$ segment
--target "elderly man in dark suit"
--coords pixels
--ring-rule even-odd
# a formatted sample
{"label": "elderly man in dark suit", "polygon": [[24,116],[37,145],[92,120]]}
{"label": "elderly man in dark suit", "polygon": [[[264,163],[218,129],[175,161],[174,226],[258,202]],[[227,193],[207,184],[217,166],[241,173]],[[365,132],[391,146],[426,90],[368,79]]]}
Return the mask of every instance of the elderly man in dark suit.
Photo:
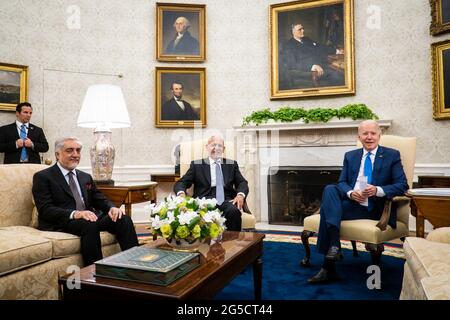
{"label": "elderly man in dark suit", "polygon": [[183,17],[178,17],[173,25],[176,32],[175,37],[171,41],[166,48],[166,54],[191,55],[199,55],[199,44],[198,40],[193,37],[188,30],[190,26],[190,22],[187,18]]}
{"label": "elderly man in dark suit", "polygon": [[0,127],[0,152],[5,152],[4,161],[5,164],[16,163],[41,163],[39,152],[47,152],[49,148],[46,138],[42,129],[35,125],[30,123],[33,110],[31,104],[27,102],[21,102],[16,107],[16,120],[14,123]]}
{"label": "elderly man in dark suit", "polygon": [[39,229],[43,230],[67,232],[81,237],[81,252],[85,265],[89,265],[102,258],[100,231],[106,231],[115,234],[122,250],[125,250],[138,245],[138,241],[132,220],[121,209],[116,207],[97,189],[92,177],[88,174],[76,169],[79,163],[82,144],[76,137],[58,139],[55,144],[55,152],[57,163],[51,167],[38,172],[34,175],[32,189],[33,195],[39,215]]}
{"label": "elderly man in dark suit", "polygon": [[[377,121],[367,120],[360,123],[358,130],[358,136],[364,148],[362,148],[347,152],[344,157],[343,168],[337,185],[329,185],[325,187],[322,198],[322,203],[320,211],[320,222],[317,246],[319,252],[325,255],[324,263],[320,271],[313,277],[308,280],[309,283],[321,283],[339,279],[335,269],[335,261],[340,258],[340,225],[342,220],[368,219],[379,220],[383,211],[386,200],[404,194],[408,188],[407,180],[402,165],[399,151],[379,145],[381,131]],[[396,207],[393,206],[388,224],[393,228],[396,228]]]}
{"label": "elderly man in dark suit", "polygon": [[161,116],[161,120],[165,121],[170,120],[174,121],[178,121],[199,120],[199,116],[194,110],[191,105],[187,101],[182,99],[183,90],[184,88],[182,83],[175,82],[171,84],[171,92],[173,97],[164,103],[162,107]]}
{"label": "elderly man in dark suit", "polygon": [[245,198],[249,193],[248,183],[240,172],[237,162],[233,160],[223,158],[223,152],[225,148],[223,139],[217,136],[213,136],[208,139],[206,147],[209,157],[204,159],[196,160],[192,161],[188,170],[184,176],[174,185],[174,192],[178,195],[185,195],[187,189],[194,185],[193,197],[215,198],[221,211],[226,219],[226,226],[228,230],[235,231],[241,231],[241,211]]}

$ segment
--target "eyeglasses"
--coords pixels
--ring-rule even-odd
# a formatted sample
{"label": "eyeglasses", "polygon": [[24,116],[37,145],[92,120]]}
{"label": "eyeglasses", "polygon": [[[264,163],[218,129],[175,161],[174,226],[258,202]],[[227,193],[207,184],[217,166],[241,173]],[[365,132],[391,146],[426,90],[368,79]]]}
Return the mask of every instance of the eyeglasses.
{"label": "eyeglasses", "polygon": [[219,148],[223,149],[225,147],[223,145],[219,144],[211,144],[208,146],[212,147]]}

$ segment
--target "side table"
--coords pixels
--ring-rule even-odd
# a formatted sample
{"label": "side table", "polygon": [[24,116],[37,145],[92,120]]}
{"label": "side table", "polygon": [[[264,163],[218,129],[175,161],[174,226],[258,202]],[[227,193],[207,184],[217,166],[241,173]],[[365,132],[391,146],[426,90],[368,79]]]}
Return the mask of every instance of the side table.
{"label": "side table", "polygon": [[97,189],[99,190],[118,207],[125,203],[125,213],[131,217],[132,211],[131,213],[132,204],[142,203],[148,201],[155,203],[157,198],[156,188],[158,184],[157,182],[152,182],[148,183],[142,184],[130,183],[115,183],[114,186],[108,185],[97,185]]}

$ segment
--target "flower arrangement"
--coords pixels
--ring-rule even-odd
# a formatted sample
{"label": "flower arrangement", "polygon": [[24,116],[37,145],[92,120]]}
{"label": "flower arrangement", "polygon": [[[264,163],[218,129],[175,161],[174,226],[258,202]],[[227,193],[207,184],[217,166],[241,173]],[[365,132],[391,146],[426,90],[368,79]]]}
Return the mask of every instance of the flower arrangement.
{"label": "flower arrangement", "polygon": [[217,207],[217,203],[216,199],[195,198],[169,195],[160,203],[147,206],[150,212],[150,218],[152,233],[163,237],[169,242],[175,241],[179,244],[182,240],[191,243],[208,238],[214,239],[221,235],[226,228],[224,224],[226,219],[221,216],[221,212]]}

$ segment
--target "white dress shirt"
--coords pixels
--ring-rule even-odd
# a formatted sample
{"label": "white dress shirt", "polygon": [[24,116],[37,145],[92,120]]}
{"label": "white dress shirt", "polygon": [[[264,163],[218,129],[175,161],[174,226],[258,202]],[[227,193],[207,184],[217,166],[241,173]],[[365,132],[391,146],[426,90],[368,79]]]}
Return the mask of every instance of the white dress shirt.
{"label": "white dress shirt", "polygon": [[[19,137],[20,137],[21,133],[21,127],[23,123],[25,125],[26,136],[28,137],[29,127],[29,123],[25,123],[19,122],[21,121],[16,120],[16,125]],[[32,147],[30,148],[34,149],[34,145],[32,142]],[[16,144],[16,149],[19,148],[17,144],[17,141]]]}
{"label": "white dress shirt", "polygon": [[[360,190],[360,191],[364,190],[367,185],[367,180],[364,179],[364,164],[369,151],[363,149],[363,155],[361,160],[360,167],[357,180],[353,189],[348,192],[347,195],[351,200],[351,193],[355,190]],[[374,150],[370,151],[371,153],[370,158],[372,165],[372,169],[373,169],[375,158],[378,149],[378,145]],[[380,187],[376,185],[377,191],[376,196],[381,197],[385,196],[384,190]],[[366,199],[365,203],[361,203],[361,205],[366,206],[368,206],[368,200]]]}
{"label": "white dress shirt", "polygon": [[[69,177],[68,175],[70,171],[62,167],[58,161],[57,164],[57,165],[61,171],[68,185],[70,186],[69,181]],[[77,177],[77,175],[76,170],[73,170],[75,184],[76,186],[83,203],[85,203]],[[71,214],[70,215],[70,219],[73,219],[73,216],[77,210],[73,210]]]}

